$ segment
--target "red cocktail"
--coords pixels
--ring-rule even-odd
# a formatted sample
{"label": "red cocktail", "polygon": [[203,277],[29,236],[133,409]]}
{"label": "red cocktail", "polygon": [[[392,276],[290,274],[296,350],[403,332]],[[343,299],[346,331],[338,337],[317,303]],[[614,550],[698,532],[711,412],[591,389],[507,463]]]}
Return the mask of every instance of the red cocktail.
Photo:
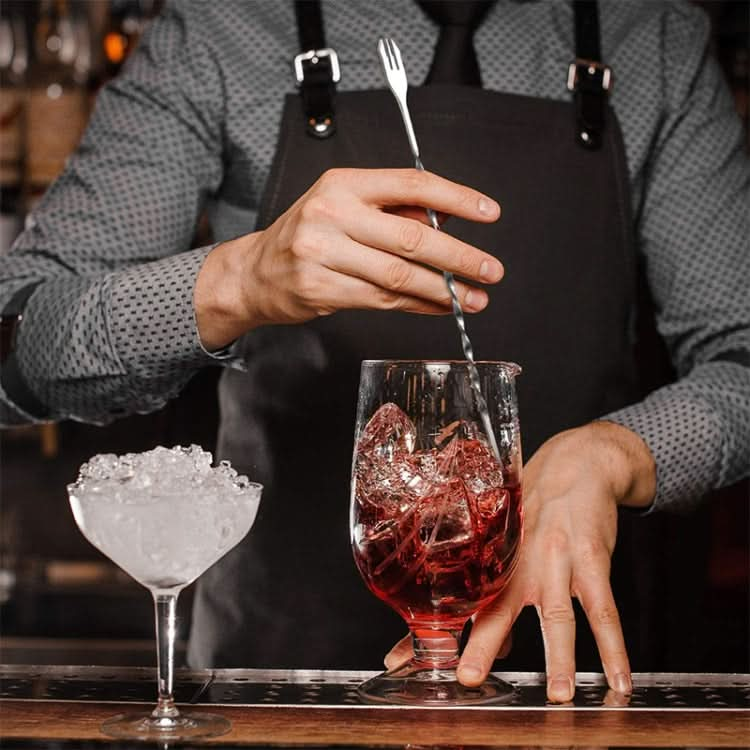
{"label": "red cocktail", "polygon": [[[455,679],[458,637],[468,618],[498,595],[506,585],[517,561],[522,532],[520,477],[520,443],[513,382],[519,368],[505,363],[480,363],[479,368],[490,419],[482,421],[477,415],[465,363],[395,362],[366,362],[363,366],[353,470],[351,529],[354,558],[369,588],[403,616],[414,636],[415,660],[364,685],[361,690],[364,697],[383,701],[474,703],[498,699],[505,691],[490,683],[478,689],[464,689]],[[486,422],[492,425],[494,441],[482,433]]]}

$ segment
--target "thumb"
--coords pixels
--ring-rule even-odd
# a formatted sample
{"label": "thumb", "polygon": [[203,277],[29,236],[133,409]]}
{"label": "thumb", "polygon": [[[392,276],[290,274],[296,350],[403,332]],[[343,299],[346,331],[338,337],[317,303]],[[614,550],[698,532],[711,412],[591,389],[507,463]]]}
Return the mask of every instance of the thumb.
{"label": "thumb", "polygon": [[390,670],[394,669],[402,664],[413,656],[412,643],[412,639],[409,633],[397,643],[385,657],[384,662],[387,669]]}
{"label": "thumb", "polygon": [[509,650],[511,629],[518,615],[519,609],[503,597],[503,601],[496,601],[476,616],[468,642],[461,657],[456,676],[462,684],[471,687],[480,685],[486,678],[495,659],[505,648],[506,642]]}

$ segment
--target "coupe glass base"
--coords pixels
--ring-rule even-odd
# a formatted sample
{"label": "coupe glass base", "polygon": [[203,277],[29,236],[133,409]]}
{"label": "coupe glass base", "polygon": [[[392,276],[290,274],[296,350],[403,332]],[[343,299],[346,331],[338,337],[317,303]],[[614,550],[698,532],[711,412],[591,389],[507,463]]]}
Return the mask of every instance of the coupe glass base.
{"label": "coupe glass base", "polygon": [[217,715],[191,712],[172,718],[156,718],[150,714],[120,714],[104,721],[100,727],[102,732],[108,736],[120,739],[149,740],[164,741],[215,737],[228,733],[231,728],[231,723],[223,717]]}
{"label": "coupe glass base", "polygon": [[361,684],[356,691],[365,702],[394,704],[440,706],[481,705],[510,702],[514,691],[512,685],[491,675],[478,687],[466,687],[459,682],[454,667],[433,667],[418,663],[412,660],[395,669],[372,678]]}

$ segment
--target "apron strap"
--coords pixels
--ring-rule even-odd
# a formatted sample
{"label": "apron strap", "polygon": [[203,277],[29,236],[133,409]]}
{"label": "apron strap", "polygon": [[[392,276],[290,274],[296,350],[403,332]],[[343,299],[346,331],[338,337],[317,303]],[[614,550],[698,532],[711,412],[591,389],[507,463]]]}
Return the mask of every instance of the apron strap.
{"label": "apron strap", "polygon": [[567,88],[574,93],[576,120],[576,137],[579,144],[588,149],[600,149],[602,142],[602,135],[605,125],[605,108],[607,97],[612,85],[612,70],[601,62],[600,35],[597,0],[575,0],[574,4],[576,58],[569,66]]}
{"label": "apron strap", "polygon": [[295,77],[301,94],[306,121],[307,133],[316,138],[327,138],[335,132],[334,108],[335,85],[340,79],[340,71],[337,53],[333,49],[326,47],[322,15],[319,0],[295,0],[295,11],[299,43],[301,52],[294,58]]}

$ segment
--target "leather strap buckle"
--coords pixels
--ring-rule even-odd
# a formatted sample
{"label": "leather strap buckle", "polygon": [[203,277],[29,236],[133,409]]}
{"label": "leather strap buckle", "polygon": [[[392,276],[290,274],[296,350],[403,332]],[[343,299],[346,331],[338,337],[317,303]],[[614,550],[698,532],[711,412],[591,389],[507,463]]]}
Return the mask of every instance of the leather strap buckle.
{"label": "leather strap buckle", "polygon": [[294,61],[295,78],[302,98],[306,121],[306,130],[309,135],[319,139],[328,138],[335,132],[334,109],[335,85],[341,79],[338,55],[332,48],[321,47],[311,49],[295,56]]}
{"label": "leather strap buckle", "polygon": [[320,63],[327,64],[330,70],[331,80],[334,83],[338,83],[341,77],[338,56],[336,52],[331,48],[324,48],[320,49],[313,49],[296,55],[294,59],[294,65],[295,77],[297,85],[301,86],[305,80],[305,74],[308,69],[317,67]]}
{"label": "leather strap buckle", "polygon": [[581,86],[589,90],[596,89],[600,89],[607,92],[611,90],[613,83],[613,77],[611,68],[603,63],[596,61],[578,58],[569,65],[567,80],[567,90],[574,92]]}
{"label": "leather strap buckle", "polygon": [[606,117],[606,101],[613,84],[613,75],[610,67],[598,61],[581,58],[577,58],[569,65],[567,83],[567,87],[574,95],[576,115],[576,138],[580,145],[589,150],[598,150],[601,146]]}

